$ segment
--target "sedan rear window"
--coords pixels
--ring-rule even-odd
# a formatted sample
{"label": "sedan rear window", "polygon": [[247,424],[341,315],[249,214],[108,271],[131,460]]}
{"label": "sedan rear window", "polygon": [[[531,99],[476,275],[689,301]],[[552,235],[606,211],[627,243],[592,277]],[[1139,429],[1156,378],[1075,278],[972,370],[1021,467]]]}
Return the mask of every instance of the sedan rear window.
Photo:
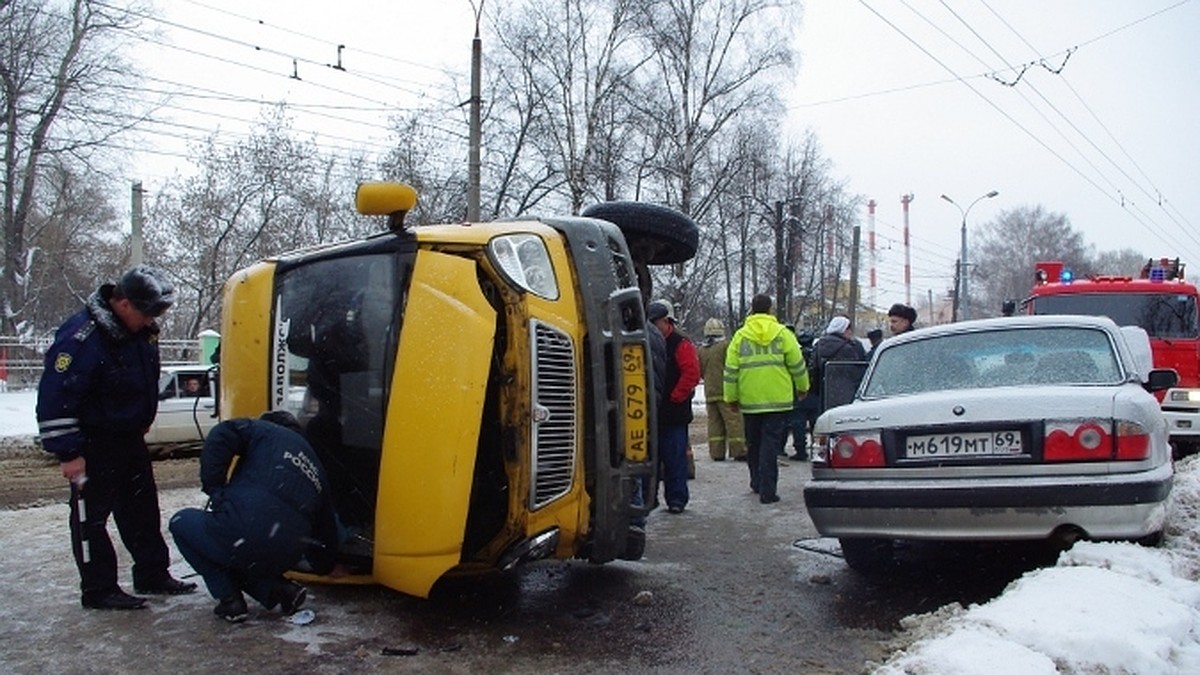
{"label": "sedan rear window", "polygon": [[1083,327],[1052,327],[980,331],[937,336],[897,345],[881,350],[864,389],[864,396],[870,398],[935,391],[1010,386],[1058,384],[1115,384],[1125,377],[1107,332]]}

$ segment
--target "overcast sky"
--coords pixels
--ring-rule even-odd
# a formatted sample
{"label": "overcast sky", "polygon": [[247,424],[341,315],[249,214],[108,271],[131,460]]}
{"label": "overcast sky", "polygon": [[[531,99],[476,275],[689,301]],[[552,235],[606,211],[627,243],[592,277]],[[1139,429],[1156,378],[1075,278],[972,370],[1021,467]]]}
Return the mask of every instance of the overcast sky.
{"label": "overcast sky", "polygon": [[968,218],[968,247],[973,224],[989,221],[1003,209],[1040,204],[1049,212],[1063,213],[1097,250],[1134,249],[1148,256],[1176,256],[1200,266],[1200,240],[1195,231],[1200,195],[1194,186],[1200,173],[1200,135],[1194,129],[1200,91],[1194,68],[1200,63],[1200,3],[1194,1],[1020,0],[873,0],[866,2],[819,0],[808,3],[797,46],[802,55],[788,120],[797,128],[813,128],[853,191],[878,201],[876,224],[881,243],[879,275],[881,290],[897,290],[903,217],[900,196],[911,192],[910,217],[914,294],[930,286],[946,288],[960,249],[961,213],[939,197],[944,193],[964,208],[993,189],[999,196],[976,203]]}
{"label": "overcast sky", "polygon": [[[1195,129],[1200,93],[1194,68],[1200,61],[1200,0],[956,0],[814,0],[806,4],[794,44],[800,57],[788,100],[787,130],[797,138],[811,128],[853,193],[877,202],[879,304],[904,298],[901,195],[912,194],[910,225],[914,300],[949,288],[960,245],[961,211],[938,197],[944,193],[964,208],[992,189],[1000,195],[978,202],[970,211],[968,233],[1005,209],[1034,204],[1064,215],[1099,251],[1131,248],[1147,256],[1177,256],[1200,265],[1199,219],[1200,136]],[[237,135],[258,113],[258,102],[287,100],[298,129],[319,131],[322,147],[344,151],[369,148],[385,139],[387,111],[406,106],[430,104],[443,112],[448,134],[459,128],[455,97],[446,93],[447,72],[467,73],[474,21],[469,0],[299,2],[175,0],[161,5],[160,36],[137,51],[151,85],[188,94],[174,97],[158,118],[177,125],[152,127],[145,144],[158,154],[142,155],[138,176],[150,190],[183,164],[187,140],[217,129]],[[490,35],[485,21],[482,38],[486,54]],[[339,44],[345,71],[337,70]]]}

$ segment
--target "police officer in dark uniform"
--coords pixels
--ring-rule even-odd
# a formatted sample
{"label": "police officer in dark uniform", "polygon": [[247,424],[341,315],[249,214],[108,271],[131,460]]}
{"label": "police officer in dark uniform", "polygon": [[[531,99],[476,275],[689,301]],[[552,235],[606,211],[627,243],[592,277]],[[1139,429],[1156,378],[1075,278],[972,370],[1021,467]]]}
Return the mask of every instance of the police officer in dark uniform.
{"label": "police officer in dark uniform", "polygon": [[[305,587],[283,578],[282,574],[304,560],[304,570],[326,575],[334,569],[338,540],[338,529],[329,482],[316,452],[304,437],[294,416],[283,410],[265,413],[260,420],[236,419],[220,423],[208,433],[200,461],[201,489],[210,496],[210,510],[184,509],[173,515],[168,526],[182,555],[203,578],[212,596],[219,601],[213,613],[229,622],[240,622],[249,615],[243,590],[269,610],[278,606],[284,614],[292,614],[305,602]],[[231,476],[228,471],[236,456],[237,461]]]}
{"label": "police officer in dark uniform", "polygon": [[104,284],[87,299],[85,306],[60,327],[46,356],[36,409],[42,446],[58,458],[63,476],[71,482],[70,527],[73,553],[81,578],[82,606],[94,609],[137,609],[145,606],[145,598],[128,595],[118,585],[116,555],[107,530],[107,518],[113,513],[122,541],[133,557],[133,585],[137,593],[178,594],[194,592],[197,584],[178,581],[168,573],[169,552],[160,529],[160,515],[156,486],[144,435],[156,416],[160,364],[157,319],[174,303],[174,289],[161,270],[140,265],[126,272],[117,284]]}

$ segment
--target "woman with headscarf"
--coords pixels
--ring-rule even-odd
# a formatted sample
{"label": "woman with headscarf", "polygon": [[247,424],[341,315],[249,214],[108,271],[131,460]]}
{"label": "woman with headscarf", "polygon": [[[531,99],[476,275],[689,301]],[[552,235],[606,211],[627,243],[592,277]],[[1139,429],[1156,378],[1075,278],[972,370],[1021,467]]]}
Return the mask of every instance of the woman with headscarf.
{"label": "woman with headscarf", "polygon": [[847,317],[838,315],[832,318],[823,335],[815,342],[814,347],[818,384],[824,386],[825,364],[832,361],[867,361],[865,349],[860,341],[854,337],[850,321]]}

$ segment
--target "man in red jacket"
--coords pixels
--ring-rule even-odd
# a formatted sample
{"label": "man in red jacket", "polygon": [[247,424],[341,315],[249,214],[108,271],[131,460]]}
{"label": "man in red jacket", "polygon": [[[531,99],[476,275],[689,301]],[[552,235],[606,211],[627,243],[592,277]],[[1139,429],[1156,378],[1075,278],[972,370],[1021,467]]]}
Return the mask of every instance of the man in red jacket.
{"label": "man in red jacket", "polygon": [[681,514],[689,501],[687,452],[688,448],[688,425],[693,419],[691,402],[700,379],[700,369],[696,349],[690,340],[676,329],[673,308],[667,300],[656,300],[648,306],[647,317],[665,337],[667,349],[666,373],[658,415],[659,456],[664,468],[664,491],[669,514]]}

